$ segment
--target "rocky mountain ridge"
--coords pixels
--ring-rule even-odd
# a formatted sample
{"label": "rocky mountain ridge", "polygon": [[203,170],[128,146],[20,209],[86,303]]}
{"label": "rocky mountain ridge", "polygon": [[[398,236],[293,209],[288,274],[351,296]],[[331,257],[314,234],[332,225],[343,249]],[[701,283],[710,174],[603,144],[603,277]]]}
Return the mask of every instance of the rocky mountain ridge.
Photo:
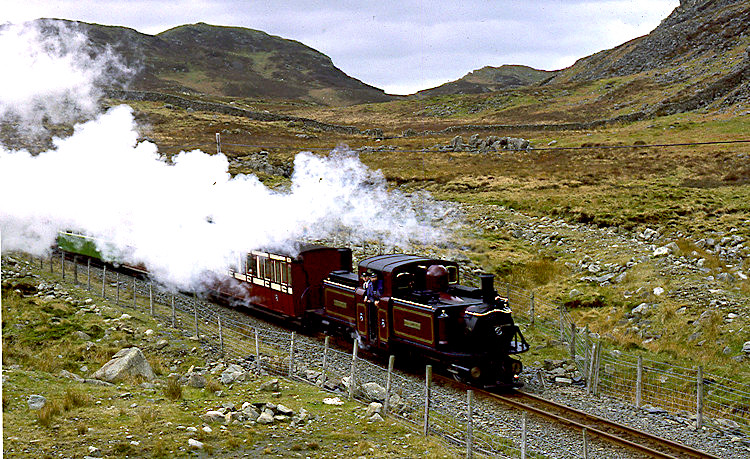
{"label": "rocky mountain ridge", "polygon": [[386,95],[383,90],[371,86],[349,76],[335,66],[329,57],[301,43],[248,28],[218,26],[201,23],[179,26],[155,35],[144,34],[130,28],[56,19],[40,19],[33,22],[46,35],[59,34],[63,30],[71,29],[82,32],[88,37],[91,53],[101,53],[110,48],[122,58],[123,64],[134,71],[126,85],[112,81],[114,87],[139,90],[198,93],[220,96],[246,98],[296,100],[334,106],[393,100],[394,96]]}
{"label": "rocky mountain ridge", "polygon": [[499,67],[487,66],[469,73],[460,79],[446,83],[437,87],[419,91],[415,95],[420,98],[432,97],[449,94],[475,94],[498,91],[499,90],[531,85],[549,78],[556,73],[551,71],[538,70],[524,65],[503,65]]}

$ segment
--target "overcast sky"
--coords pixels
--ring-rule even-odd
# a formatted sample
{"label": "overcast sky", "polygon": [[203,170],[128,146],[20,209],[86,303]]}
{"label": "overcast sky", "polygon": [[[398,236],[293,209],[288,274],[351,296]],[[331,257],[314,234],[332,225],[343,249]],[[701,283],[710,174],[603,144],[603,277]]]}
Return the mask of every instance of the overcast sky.
{"label": "overcast sky", "polygon": [[679,0],[472,0],[436,1],[403,0],[357,1],[323,0],[310,1],[290,0],[243,1],[239,0],[0,0],[0,23],[25,21],[42,17],[50,17],[130,27],[147,34],[156,34],[175,26],[198,22],[220,25],[242,26],[299,41],[331,57],[335,65],[349,75],[394,94],[408,94],[457,79],[469,72],[487,65],[522,64],[545,70],[555,70],[569,66],[580,58],[650,32],[679,4]]}

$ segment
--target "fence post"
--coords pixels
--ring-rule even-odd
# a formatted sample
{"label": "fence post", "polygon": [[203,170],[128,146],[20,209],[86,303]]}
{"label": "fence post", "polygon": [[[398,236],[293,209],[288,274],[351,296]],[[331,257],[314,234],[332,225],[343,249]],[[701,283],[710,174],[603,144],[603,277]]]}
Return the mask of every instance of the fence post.
{"label": "fence post", "polygon": [[91,289],[91,279],[90,270],[91,260],[89,257],[87,260],[87,290],[90,291]]}
{"label": "fence post", "polygon": [[350,374],[349,387],[348,395],[349,399],[352,399],[354,394],[354,388],[356,383],[355,380],[356,363],[358,351],[358,343],[355,338],[353,346],[352,361]]}
{"label": "fence post", "polygon": [[154,314],[154,310],[153,295],[152,284],[150,281],[149,286],[149,300],[150,314],[153,318]]}
{"label": "fence post", "polygon": [[521,427],[522,425],[521,438],[521,459],[526,459],[527,437],[527,413],[525,410],[522,414],[522,420]]}
{"label": "fence post", "polygon": [[534,292],[531,292],[530,303],[530,320],[531,326],[533,326],[535,321],[535,309]]}
{"label": "fence post", "polygon": [[258,373],[260,373],[261,369],[261,358],[259,344],[259,336],[257,328],[254,328],[255,347],[257,368]]}
{"label": "fence post", "polygon": [[427,436],[429,432],[429,414],[431,393],[432,373],[432,365],[426,365],[425,390],[425,401],[424,422],[423,435]]}
{"label": "fence post", "polygon": [[326,372],[327,374],[328,355],[330,336],[326,335],[325,337],[324,346],[323,356],[322,375],[323,379],[322,380],[324,384],[327,377]]}
{"label": "fence post", "polygon": [[641,408],[642,402],[643,373],[643,359],[640,354],[637,361],[636,398],[636,408]]}
{"label": "fence post", "polygon": [[133,277],[132,291],[133,299],[133,308],[135,309],[137,308],[137,304],[136,299],[137,301],[136,292],[136,279],[137,278]]}
{"label": "fence post", "polygon": [[592,345],[590,357],[587,384],[587,393],[591,395],[593,388],[594,371],[595,366],[596,354],[597,343],[595,341]]}
{"label": "fence post", "polygon": [[571,336],[569,348],[570,348],[570,357],[573,364],[577,366],[576,363],[576,332],[577,332],[575,324],[571,322]]}
{"label": "fence post", "polygon": [[53,264],[54,256],[51,252],[50,255],[50,260],[49,264],[50,268],[50,273],[53,273]]}
{"label": "fence post", "polygon": [[198,322],[198,316],[197,303],[194,299],[193,303],[194,305],[194,314],[195,334],[196,338],[200,339],[199,329]]}
{"label": "fence post", "polygon": [[120,289],[119,275],[119,272],[116,272],[116,305],[120,306],[119,305]]}
{"label": "fence post", "polygon": [[43,263],[44,257],[42,256],[41,255],[39,259],[40,263],[40,270],[43,270]]}
{"label": "fence post", "polygon": [[217,314],[218,327],[219,333],[220,353],[221,356],[224,357],[224,349],[223,336],[222,329],[221,318],[220,314]]}
{"label": "fence post", "polygon": [[395,360],[395,356],[390,354],[389,359],[388,368],[386,380],[386,393],[384,402],[383,407],[383,416],[387,415],[387,411],[388,411],[391,393],[391,386],[392,374],[394,366]]}
{"label": "fence post", "polygon": [[600,378],[601,356],[602,348],[601,344],[601,340],[597,340],[596,362],[594,378],[594,390],[593,395],[599,395],[598,389]]}
{"label": "fence post", "polygon": [[703,399],[704,391],[703,370],[703,366],[698,366],[697,381],[696,407],[697,411],[696,416],[696,429],[701,430],[703,426]]}
{"label": "fence post", "polygon": [[61,266],[62,280],[65,280],[65,257],[64,252],[61,252]]}
{"label": "fence post", "polygon": [[588,459],[588,445],[587,430],[585,427],[582,429],[583,443],[583,457],[584,459]]}
{"label": "fence post", "polygon": [[78,284],[78,270],[77,255],[74,255],[73,257],[74,271],[74,283],[77,284]]}
{"label": "fence post", "polygon": [[470,459],[473,458],[473,390],[467,390],[467,426],[466,453],[466,457]]}
{"label": "fence post", "polygon": [[289,372],[289,378],[290,376],[291,378],[294,373],[294,348],[296,332],[295,334],[294,330],[291,334],[290,351]]}
{"label": "fence post", "polygon": [[106,265],[103,266],[102,283],[102,293],[101,295],[103,299],[106,299],[105,284],[106,286]]}
{"label": "fence post", "polygon": [[171,299],[172,319],[172,328],[176,328],[176,318],[175,299],[174,295],[173,293]]}

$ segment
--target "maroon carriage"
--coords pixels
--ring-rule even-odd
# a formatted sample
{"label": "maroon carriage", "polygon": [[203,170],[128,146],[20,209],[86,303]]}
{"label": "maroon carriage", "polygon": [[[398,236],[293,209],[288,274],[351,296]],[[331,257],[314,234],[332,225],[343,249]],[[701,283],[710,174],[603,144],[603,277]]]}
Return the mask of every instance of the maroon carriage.
{"label": "maroon carriage", "polygon": [[229,277],[213,287],[213,295],[233,304],[259,308],[268,313],[301,322],[309,311],[317,308],[322,304],[321,287],[323,279],[327,277],[331,271],[351,269],[352,257],[350,249],[334,248],[318,245],[306,244],[298,247],[296,255],[258,251],[253,251],[240,258],[236,266],[230,269]]}

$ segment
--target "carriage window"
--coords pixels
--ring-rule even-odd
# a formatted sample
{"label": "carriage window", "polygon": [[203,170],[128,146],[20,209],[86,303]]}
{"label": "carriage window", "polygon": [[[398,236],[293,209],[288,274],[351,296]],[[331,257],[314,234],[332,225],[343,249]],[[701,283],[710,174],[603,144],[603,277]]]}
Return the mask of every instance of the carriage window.
{"label": "carriage window", "polygon": [[454,284],[458,283],[458,274],[459,274],[457,266],[448,266],[447,268],[448,270],[449,284]]}
{"label": "carriage window", "polygon": [[253,276],[257,275],[256,257],[252,254],[248,254],[246,258],[246,263],[247,273]]}

